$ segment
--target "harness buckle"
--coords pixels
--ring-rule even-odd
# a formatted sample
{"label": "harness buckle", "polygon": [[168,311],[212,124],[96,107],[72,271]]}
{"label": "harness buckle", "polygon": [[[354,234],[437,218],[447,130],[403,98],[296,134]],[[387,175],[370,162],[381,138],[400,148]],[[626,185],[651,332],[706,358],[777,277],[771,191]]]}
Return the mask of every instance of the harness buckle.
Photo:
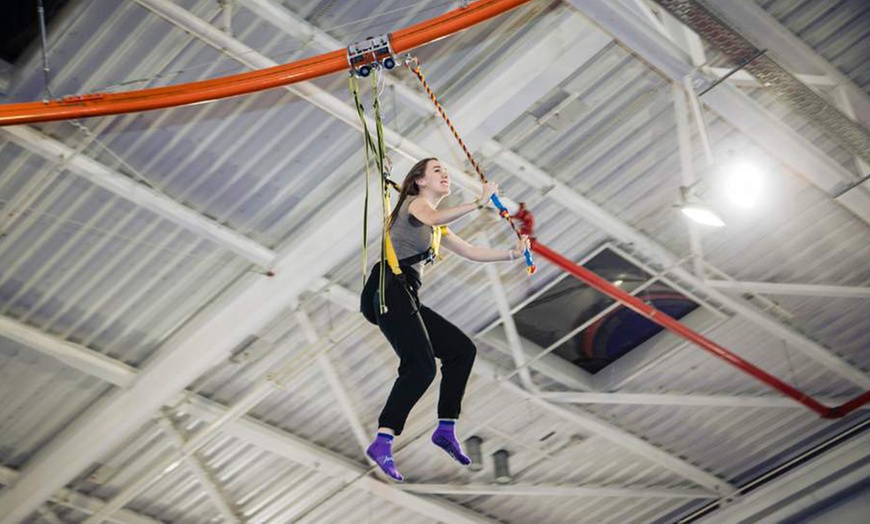
{"label": "harness buckle", "polygon": [[426,265],[432,264],[436,261],[437,256],[434,249],[430,247],[426,253],[426,257],[422,259],[423,264]]}

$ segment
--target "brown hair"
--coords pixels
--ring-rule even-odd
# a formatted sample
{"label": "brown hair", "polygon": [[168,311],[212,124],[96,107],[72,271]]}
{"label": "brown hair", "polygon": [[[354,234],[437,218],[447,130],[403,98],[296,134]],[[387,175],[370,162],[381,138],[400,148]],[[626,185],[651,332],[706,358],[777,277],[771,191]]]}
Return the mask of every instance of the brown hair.
{"label": "brown hair", "polygon": [[390,228],[398,216],[399,211],[409,195],[414,196],[419,195],[419,188],[415,182],[424,177],[428,161],[437,160],[436,158],[425,158],[419,161],[410,169],[401,186],[400,194],[397,203],[389,217],[388,226]]}

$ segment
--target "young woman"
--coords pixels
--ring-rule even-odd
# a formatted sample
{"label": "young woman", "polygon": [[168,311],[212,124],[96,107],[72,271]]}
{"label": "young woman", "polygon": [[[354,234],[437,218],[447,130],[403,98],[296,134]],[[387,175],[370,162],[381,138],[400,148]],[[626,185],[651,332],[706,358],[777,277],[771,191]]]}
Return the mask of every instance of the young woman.
{"label": "young woman", "polygon": [[[450,193],[450,177],[443,165],[435,158],[426,158],[414,165],[404,180],[397,204],[389,218],[390,235],[402,272],[398,277],[385,267],[385,292],[386,312],[382,313],[378,305],[379,267],[376,263],[364,287],[361,298],[361,310],[369,321],[378,325],[400,359],[397,378],[380,415],[377,435],[367,450],[367,455],[391,478],[399,482],[403,480],[394,463],[391,447],[394,436],[401,434],[410,411],[425,392],[436,375],[435,357],[441,360],[442,377],[438,407],[439,423],[430,440],[463,466],[472,462],[464,453],[455,435],[455,425],[460,413],[461,403],[476,353],[475,344],[461,330],[421,303],[417,295],[421,285],[421,265],[432,258],[433,230],[451,223],[486,206],[497,189],[496,184],[490,182],[483,184],[481,196],[473,202],[438,210],[440,201]],[[528,238],[518,240],[514,250],[502,250],[470,245],[446,228],[441,240],[441,246],[468,260],[486,262],[522,260],[524,251],[528,246]]]}

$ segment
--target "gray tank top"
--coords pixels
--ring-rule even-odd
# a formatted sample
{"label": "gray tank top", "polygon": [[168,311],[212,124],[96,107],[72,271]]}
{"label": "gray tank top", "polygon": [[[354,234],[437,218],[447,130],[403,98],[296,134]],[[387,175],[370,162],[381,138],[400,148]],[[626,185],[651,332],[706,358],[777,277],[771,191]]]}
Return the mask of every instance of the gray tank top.
{"label": "gray tank top", "polygon": [[[415,197],[408,197],[399,210],[396,220],[390,228],[390,237],[397,256],[399,260],[416,255],[429,249],[431,245],[432,235],[432,227],[425,224],[413,216],[408,209]],[[411,266],[419,272],[422,264],[418,263]]]}

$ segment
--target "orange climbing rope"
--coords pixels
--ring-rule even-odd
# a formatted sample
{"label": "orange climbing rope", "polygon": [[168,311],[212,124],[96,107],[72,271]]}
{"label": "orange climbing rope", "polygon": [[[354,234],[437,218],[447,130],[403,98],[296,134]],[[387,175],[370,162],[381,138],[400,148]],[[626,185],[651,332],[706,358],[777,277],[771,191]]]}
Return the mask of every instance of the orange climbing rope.
{"label": "orange climbing rope", "polygon": [[[482,182],[486,183],[487,179],[485,175],[456,129],[441,103],[430,87],[420,67],[419,62],[416,58],[410,58],[404,63],[419,81],[438,112],[465,154],[469,162],[476,172]],[[497,195],[492,195],[492,200],[499,212],[500,216],[507,221],[515,234],[518,238],[522,238],[522,234],[515,224],[510,214],[506,208],[501,202]],[[526,261],[527,270],[529,274],[535,273],[536,267],[532,259],[531,252],[527,249],[524,254]]]}

